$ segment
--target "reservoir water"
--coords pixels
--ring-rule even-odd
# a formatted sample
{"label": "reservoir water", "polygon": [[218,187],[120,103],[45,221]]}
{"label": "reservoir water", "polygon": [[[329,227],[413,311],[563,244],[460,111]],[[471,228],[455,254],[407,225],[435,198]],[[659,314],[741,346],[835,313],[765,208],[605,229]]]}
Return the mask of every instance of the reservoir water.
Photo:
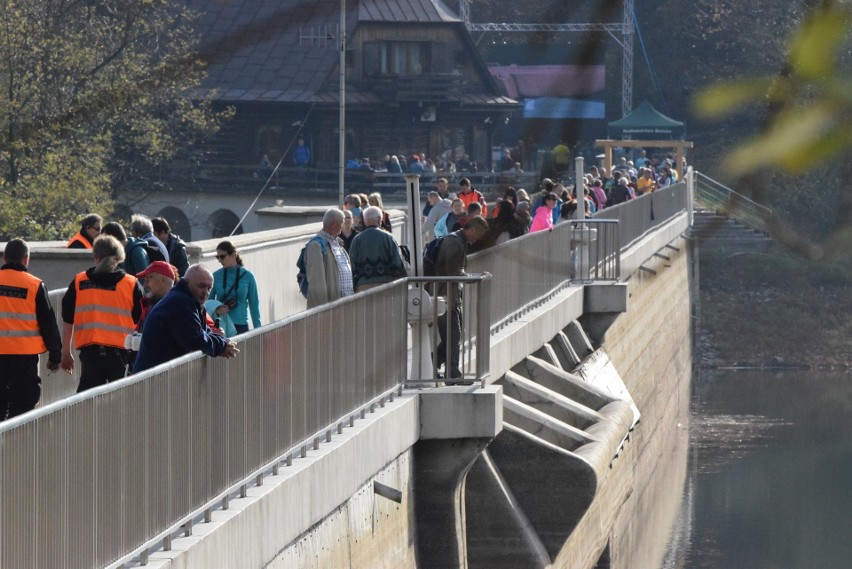
{"label": "reservoir water", "polygon": [[704,373],[693,383],[690,430],[690,456],[682,508],[674,527],[663,569],[852,569],[852,374],[811,372],[723,372]]}

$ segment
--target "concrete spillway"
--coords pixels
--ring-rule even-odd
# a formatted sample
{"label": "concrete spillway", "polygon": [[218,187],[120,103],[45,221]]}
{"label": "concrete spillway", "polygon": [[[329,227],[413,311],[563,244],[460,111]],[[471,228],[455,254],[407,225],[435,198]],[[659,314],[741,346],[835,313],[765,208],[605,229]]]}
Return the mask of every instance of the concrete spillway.
{"label": "concrete spillway", "polygon": [[[601,483],[626,443],[639,414],[617,373],[602,350],[593,350],[581,327],[574,322],[539,350],[516,365],[497,382],[504,389],[504,429],[489,446],[484,459],[470,476],[467,487],[469,529],[468,553],[471,567],[544,567],[556,557],[573,530],[592,505]],[[588,354],[577,362],[578,354]]]}

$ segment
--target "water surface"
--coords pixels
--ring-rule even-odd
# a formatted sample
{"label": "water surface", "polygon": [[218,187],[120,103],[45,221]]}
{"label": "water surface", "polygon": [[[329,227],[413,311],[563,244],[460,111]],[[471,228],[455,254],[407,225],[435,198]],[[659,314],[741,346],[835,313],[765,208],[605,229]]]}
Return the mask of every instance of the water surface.
{"label": "water surface", "polygon": [[663,565],[664,569],[852,569],[852,374],[831,374],[815,372],[712,372],[694,381],[690,433],[690,458],[682,510],[673,530],[670,548]]}

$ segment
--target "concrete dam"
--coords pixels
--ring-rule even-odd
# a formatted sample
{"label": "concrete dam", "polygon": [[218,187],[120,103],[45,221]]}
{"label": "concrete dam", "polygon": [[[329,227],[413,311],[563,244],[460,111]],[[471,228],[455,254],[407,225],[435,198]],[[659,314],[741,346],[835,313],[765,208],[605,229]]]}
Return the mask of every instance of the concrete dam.
{"label": "concrete dam", "polygon": [[[291,275],[301,246],[319,227],[315,224],[242,236],[234,240],[268,298],[263,308],[266,325],[239,338],[244,353],[231,363],[190,355],[87,394],[69,397],[74,378],[58,379],[38,410],[0,425],[0,567],[91,567],[250,568],[482,568],[653,569],[661,564],[685,482],[692,351],[692,288],[695,251],[690,237],[691,187],[683,183],[602,212],[617,223],[617,278],[595,278],[601,258],[571,224],[517,239],[470,257],[468,271],[494,274],[481,299],[488,311],[465,320],[479,332],[470,336],[468,357],[479,373],[475,385],[447,387],[409,383],[408,287],[404,280],[306,312]],[[212,264],[216,241],[191,243],[192,261]],[[33,273],[57,259],[58,252],[33,252]]]}

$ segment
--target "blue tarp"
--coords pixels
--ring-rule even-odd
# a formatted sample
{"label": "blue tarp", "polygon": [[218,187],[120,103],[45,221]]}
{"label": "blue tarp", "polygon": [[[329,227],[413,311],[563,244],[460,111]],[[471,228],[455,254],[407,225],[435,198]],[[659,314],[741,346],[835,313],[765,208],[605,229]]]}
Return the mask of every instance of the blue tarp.
{"label": "blue tarp", "polygon": [[527,119],[605,119],[605,105],[604,101],[570,98],[539,97],[524,100],[523,116]]}

